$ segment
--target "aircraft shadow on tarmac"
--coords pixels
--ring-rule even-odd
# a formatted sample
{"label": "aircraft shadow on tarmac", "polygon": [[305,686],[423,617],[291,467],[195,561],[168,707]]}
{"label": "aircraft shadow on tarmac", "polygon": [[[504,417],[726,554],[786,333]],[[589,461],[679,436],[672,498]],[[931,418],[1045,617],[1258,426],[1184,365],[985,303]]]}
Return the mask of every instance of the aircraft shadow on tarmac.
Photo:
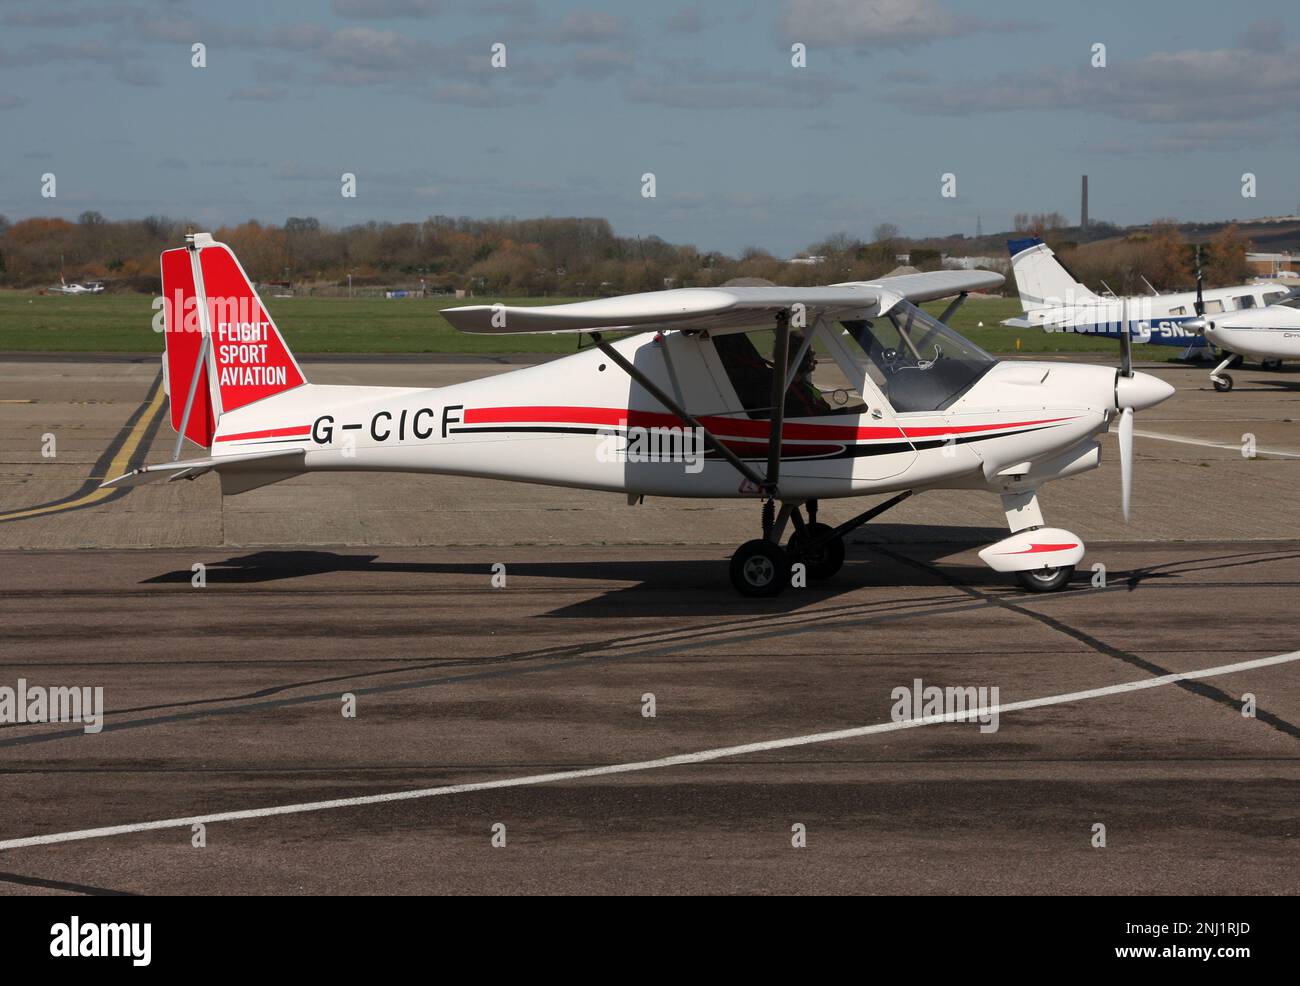
{"label": "aircraft shadow on tarmac", "polygon": [[[578,561],[510,561],[511,549],[485,546],[481,562],[404,561],[384,560],[379,554],[316,550],[264,550],[207,563],[207,584],[232,586],[282,582],[335,573],[465,576],[488,587],[494,562],[505,562],[507,577],[625,583],[544,615],[552,617],[574,618],[625,615],[641,610],[658,616],[670,611],[701,615],[749,615],[760,605],[765,612],[791,612],[863,588],[962,586],[974,590],[1021,596],[1007,577],[978,564],[944,562],[945,558],[994,541],[1006,533],[1000,529],[939,527],[877,524],[863,541],[850,541],[845,567],[835,578],[767,600],[742,599],[735,594],[727,579],[727,557],[693,560],[621,560],[617,546],[604,549],[608,557]],[[1135,589],[1146,581],[1180,578],[1180,574],[1159,571],[1157,567],[1111,572],[1112,583]],[[142,584],[190,584],[193,574],[189,567],[142,579]],[[1075,591],[1089,588],[1090,572],[1077,572],[1072,587]],[[432,557],[442,550],[433,545],[427,549]]]}

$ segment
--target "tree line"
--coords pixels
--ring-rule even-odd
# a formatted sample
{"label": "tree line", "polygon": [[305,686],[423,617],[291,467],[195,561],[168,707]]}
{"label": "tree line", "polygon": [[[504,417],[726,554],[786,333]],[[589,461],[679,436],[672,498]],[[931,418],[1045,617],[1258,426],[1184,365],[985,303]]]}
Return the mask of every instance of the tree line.
{"label": "tree line", "polygon": [[[843,232],[813,244],[794,258],[777,257],[760,247],[748,247],[735,257],[649,237],[617,236],[606,219],[594,218],[486,219],[434,215],[420,222],[376,222],[332,228],[311,217],[290,217],[282,226],[251,221],[212,230],[217,239],[230,245],[253,280],[307,286],[390,286],[503,297],[613,295],[673,287],[716,286],[740,277],[796,286],[880,278],[899,265],[901,258],[921,270],[941,268],[945,256],[989,255],[1002,262],[1006,234],[976,239],[958,236],[909,240],[888,222],[876,227],[867,240]],[[190,222],[159,216],[110,222],[97,212],[84,212],[76,222],[40,217],[11,222],[0,215],[0,286],[37,288],[56,283],[62,273],[69,281],[104,280],[111,290],[159,292],[158,254],[182,243]],[[1145,293],[1144,277],[1161,290],[1185,290],[1193,285],[1194,249],[1171,219],[1128,231],[1096,222],[1085,231],[1068,227],[1060,214],[1015,216],[1016,235],[1041,235],[1086,284],[1100,290],[1102,280],[1118,293]],[[1237,283],[1251,276],[1245,257],[1249,244],[1234,226],[1226,226],[1206,242],[1203,263],[1207,285]]]}

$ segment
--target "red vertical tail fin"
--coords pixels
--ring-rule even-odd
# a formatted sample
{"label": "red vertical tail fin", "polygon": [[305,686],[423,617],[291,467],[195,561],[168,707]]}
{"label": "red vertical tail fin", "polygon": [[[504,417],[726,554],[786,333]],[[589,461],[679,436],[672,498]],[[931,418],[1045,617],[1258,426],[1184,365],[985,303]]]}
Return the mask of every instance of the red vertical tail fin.
{"label": "red vertical tail fin", "polygon": [[232,250],[203,233],[191,235],[187,247],[164,252],[161,259],[166,333],[166,378],[173,428],[204,448],[210,447],[216,426],[222,414],[305,384],[305,377]]}

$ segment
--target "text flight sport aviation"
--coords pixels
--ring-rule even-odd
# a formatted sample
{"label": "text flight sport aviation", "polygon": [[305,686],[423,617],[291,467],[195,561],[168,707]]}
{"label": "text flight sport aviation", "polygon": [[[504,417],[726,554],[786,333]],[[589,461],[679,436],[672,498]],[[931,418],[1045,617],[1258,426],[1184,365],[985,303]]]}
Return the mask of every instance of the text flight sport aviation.
{"label": "text flight sport aviation", "polygon": [[[470,333],[587,333],[594,345],[554,361],[483,379],[430,389],[309,384],[230,248],[201,233],[162,255],[165,325],[164,374],[177,441],[172,461],[145,467],[104,484],[118,486],[218,473],[223,494],[236,494],[308,472],[345,470],[443,473],[623,493],[631,505],[645,496],[743,498],[761,501],[761,536],[740,546],[731,561],[731,580],[744,595],[776,595],[791,581],[793,563],[810,579],[830,578],[844,562],[844,535],[916,492],[938,488],[983,490],[1000,494],[1012,535],[979,552],[985,562],[1035,592],[1064,587],[1085,549],[1077,535],[1045,525],[1036,493],[1040,485],[1099,465],[1098,435],[1119,417],[1124,510],[1127,515],[1132,465],[1133,412],[1163,402],[1174,390],[1156,377],[1133,371],[1125,344],[1121,370],[1092,365],[998,361],[942,323],[970,292],[998,287],[1003,276],[985,271],[941,271],[819,287],[687,288],[544,307],[470,306],[442,312],[455,327]],[[889,499],[834,527],[816,521],[820,499],[893,493]],[[916,306],[924,301],[954,297],[940,320]],[[185,438],[209,451],[204,458],[180,460]],[[812,382],[813,371],[837,374],[830,391]],[[772,339],[772,359],[762,357],[755,339]]]}
{"label": "text flight sport aviation", "polygon": [[1099,296],[1079,282],[1040,238],[1030,238],[1008,241],[1012,267],[1024,312],[1022,317],[1005,320],[1002,324],[1019,328],[1037,327],[1049,332],[1069,332],[1118,337],[1124,324],[1133,342],[1184,347],[1188,352],[1204,347],[1208,336],[1202,336],[1198,320],[1202,314],[1238,313],[1268,306],[1288,297],[1288,288],[1276,285],[1244,285],[1192,292],[1123,297]]}

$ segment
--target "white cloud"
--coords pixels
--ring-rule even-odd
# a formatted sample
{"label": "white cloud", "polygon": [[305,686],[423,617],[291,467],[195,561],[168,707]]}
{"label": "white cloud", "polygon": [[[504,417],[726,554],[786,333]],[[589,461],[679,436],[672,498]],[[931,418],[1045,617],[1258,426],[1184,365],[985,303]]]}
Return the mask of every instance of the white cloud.
{"label": "white cloud", "polygon": [[420,18],[434,16],[440,13],[444,6],[441,0],[333,0],[332,5],[333,12],[342,17],[360,19]]}
{"label": "white cloud", "polygon": [[1246,52],[1242,49],[1196,50],[1151,53],[1133,61],[1114,61],[1103,69],[1081,68],[1069,73],[1048,67],[978,79],[895,86],[886,97],[917,113],[940,115],[974,115],[1005,111],[1038,110],[1050,111],[1083,110],[1150,125],[1199,123],[1273,117],[1293,121],[1300,108],[1295,95],[1300,89],[1300,49],[1290,48],[1274,52]]}
{"label": "white cloud", "polygon": [[1023,29],[1032,25],[996,21],[953,13],[941,0],[785,0],[782,22],[783,36],[803,43],[830,46],[864,46],[885,45],[895,48],[927,43],[947,38],[962,37],[982,31]]}

